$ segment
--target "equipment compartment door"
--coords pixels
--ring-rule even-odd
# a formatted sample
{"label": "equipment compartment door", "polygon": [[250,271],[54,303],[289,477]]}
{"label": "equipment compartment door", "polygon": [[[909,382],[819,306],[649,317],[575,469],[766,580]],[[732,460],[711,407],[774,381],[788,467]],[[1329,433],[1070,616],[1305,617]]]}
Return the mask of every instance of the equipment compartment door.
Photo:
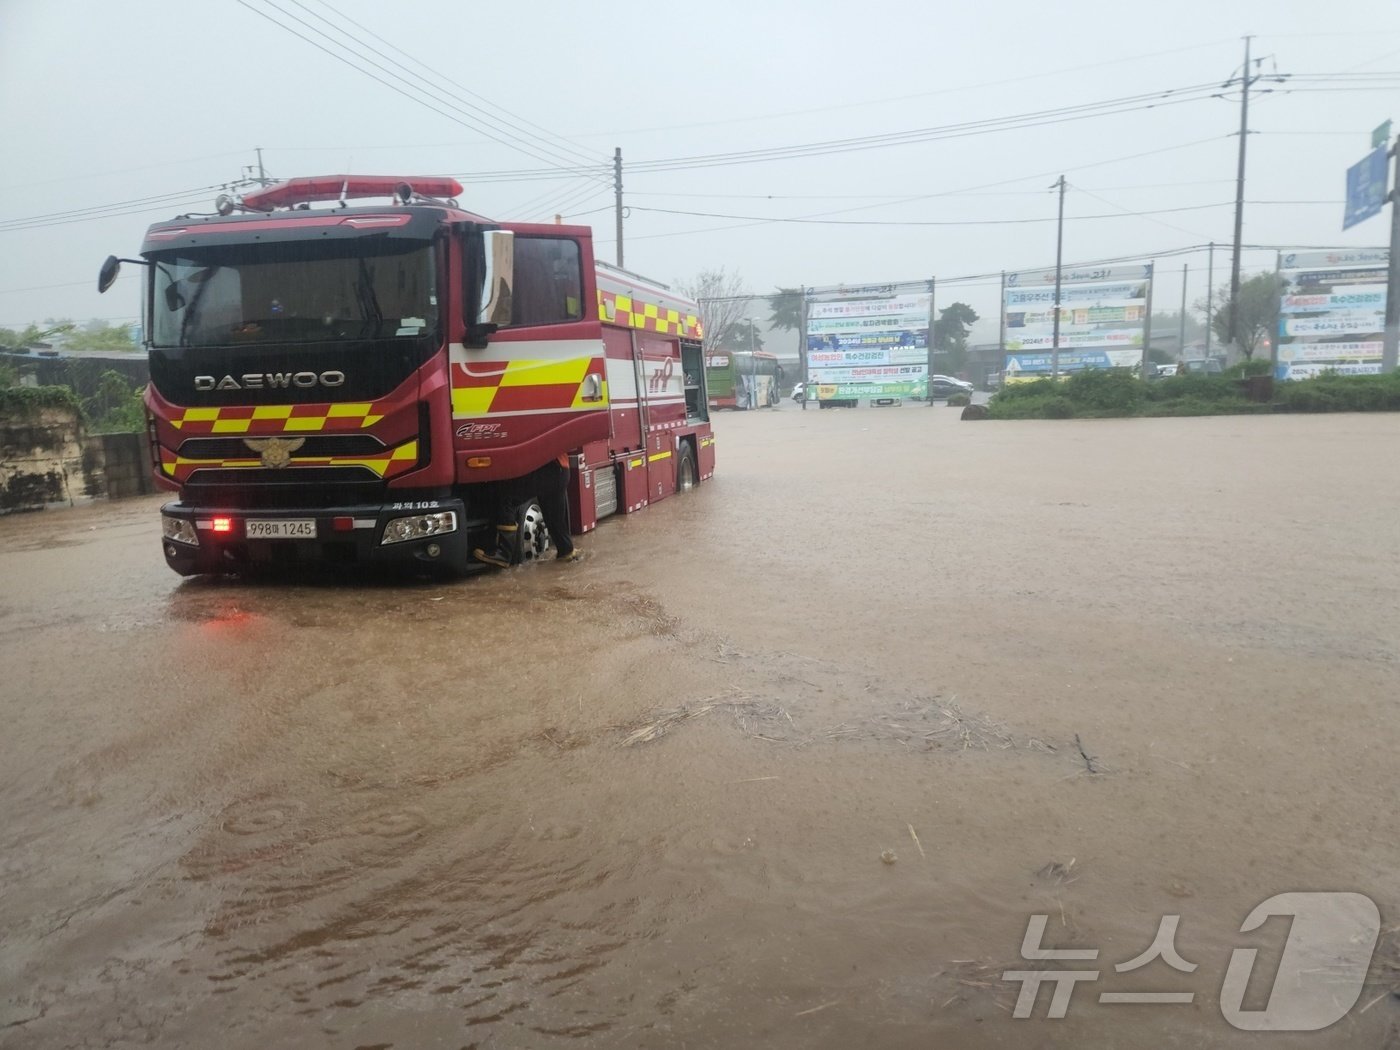
{"label": "equipment compartment door", "polygon": [[643,443],[643,434],[632,331],[604,325],[603,336],[606,358],[606,370],[609,393],[611,429],[609,447],[614,454],[640,449]]}
{"label": "equipment compartment door", "polygon": [[685,421],[684,375],[677,340],[639,331],[636,335],[640,398],[644,407],[643,424],[645,429],[648,479],[648,497],[651,503],[664,498],[674,492],[676,479],[675,432]]}

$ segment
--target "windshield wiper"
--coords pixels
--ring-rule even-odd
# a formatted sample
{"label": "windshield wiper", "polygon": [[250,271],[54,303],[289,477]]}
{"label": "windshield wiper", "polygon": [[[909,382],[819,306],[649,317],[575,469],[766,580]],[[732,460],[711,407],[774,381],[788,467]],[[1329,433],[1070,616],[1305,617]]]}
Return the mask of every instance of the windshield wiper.
{"label": "windshield wiper", "polygon": [[365,317],[366,324],[372,322],[374,326],[372,337],[378,337],[383,320],[383,316],[373,286],[373,280],[365,258],[361,257],[358,261],[359,275],[355,288],[359,306]]}
{"label": "windshield wiper", "polygon": [[202,298],[209,285],[209,280],[220,267],[216,265],[208,267],[189,276],[179,283],[193,282],[198,286],[194,292],[192,297],[185,307],[185,314],[182,318],[178,341],[179,345],[183,346],[188,345],[186,341],[187,333],[197,315]]}

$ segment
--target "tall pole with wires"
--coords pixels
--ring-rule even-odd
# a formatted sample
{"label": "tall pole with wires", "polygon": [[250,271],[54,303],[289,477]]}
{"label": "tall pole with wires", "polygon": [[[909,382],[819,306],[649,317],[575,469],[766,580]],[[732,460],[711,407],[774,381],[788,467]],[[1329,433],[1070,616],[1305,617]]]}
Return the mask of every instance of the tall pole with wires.
{"label": "tall pole with wires", "polygon": [[1146,265],[1146,299],[1144,311],[1144,324],[1142,350],[1139,365],[1140,376],[1143,382],[1147,381],[1150,358],[1153,287],[1155,277],[1155,260]]}
{"label": "tall pole with wires", "polygon": [[1213,281],[1214,241],[1211,241],[1208,247],[1207,291],[1206,306],[1206,318],[1205,351],[1204,355],[1207,359],[1211,356],[1214,306],[1213,299],[1214,290]]}
{"label": "tall pole with wires", "polygon": [[1242,88],[1234,227],[1234,236],[1229,309],[1229,343],[1236,349],[1240,344],[1238,325],[1239,312],[1238,304],[1241,278],[1241,251],[1247,140],[1249,90],[1252,82],[1250,49],[1252,38],[1246,34],[1244,62],[1241,78]]}
{"label": "tall pole with wires", "polygon": [[1186,316],[1188,277],[1188,264],[1183,264],[1181,307],[1179,322],[1178,347],[1179,356],[1184,356],[1185,350]]}
{"label": "tall pole with wires", "polygon": [[926,339],[926,373],[925,377],[927,400],[927,406],[932,407],[934,402],[932,377],[935,373],[935,362],[937,322],[936,309],[936,277],[931,277],[928,282],[929,299],[928,316],[928,329]]}
{"label": "tall pole with wires", "polygon": [[1384,314],[1384,329],[1382,347],[1382,372],[1394,373],[1400,361],[1400,134],[1395,141],[1389,153],[1394,159],[1394,174],[1391,191],[1387,196],[1391,209],[1391,224],[1387,282],[1387,296]]}
{"label": "tall pole with wires", "polygon": [[803,283],[800,288],[801,302],[799,309],[798,340],[799,344],[799,354],[803,385],[803,398],[801,407],[804,412],[808,403],[813,397],[813,385],[809,371],[807,324],[809,288]]}
{"label": "tall pole with wires", "polygon": [[1060,345],[1062,261],[1064,204],[1066,184],[1065,178],[1062,174],[1052,188],[1058,188],[1059,194],[1054,298],[1053,313],[1052,358],[1052,378],[1057,380],[1059,376],[1059,349]]}
{"label": "tall pole with wires", "polygon": [[619,268],[623,268],[623,215],[622,192],[622,153],[620,147],[616,147],[614,157],[615,222],[616,226],[616,263]]}

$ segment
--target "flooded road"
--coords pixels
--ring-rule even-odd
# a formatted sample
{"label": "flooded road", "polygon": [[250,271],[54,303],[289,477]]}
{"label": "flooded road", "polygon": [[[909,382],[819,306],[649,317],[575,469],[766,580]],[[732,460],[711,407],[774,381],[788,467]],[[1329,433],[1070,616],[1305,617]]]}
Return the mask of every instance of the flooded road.
{"label": "flooded road", "polygon": [[[1221,1017],[1221,986],[1233,948],[1259,946],[1276,962],[1288,921],[1238,932],[1254,906],[1284,891],[1354,891],[1376,901],[1385,926],[1357,1006],[1323,1032],[1269,1036],[1269,1046],[1400,1046],[1400,881],[1394,798],[1400,739],[1400,587],[1398,419],[1356,416],[969,424],[946,409],[801,411],[720,415],[714,481],[584,537],[588,558],[449,583],[181,581],[162,564],[155,499],[0,518],[0,1045],[20,1047],[603,1047],[1260,1046]],[[1044,986],[1030,1019],[1013,1018],[1019,988],[1003,971],[1093,969],[1056,1020]],[[1098,951],[1096,962],[1025,962],[1022,943],[1033,915],[1047,916],[1042,946]],[[1152,944],[1165,914],[1181,916],[1173,944],[1191,973],[1162,960],[1118,973]],[[1124,1005],[1100,993],[1192,992],[1191,1002]],[[1267,972],[1244,1003],[1267,1004]]]}

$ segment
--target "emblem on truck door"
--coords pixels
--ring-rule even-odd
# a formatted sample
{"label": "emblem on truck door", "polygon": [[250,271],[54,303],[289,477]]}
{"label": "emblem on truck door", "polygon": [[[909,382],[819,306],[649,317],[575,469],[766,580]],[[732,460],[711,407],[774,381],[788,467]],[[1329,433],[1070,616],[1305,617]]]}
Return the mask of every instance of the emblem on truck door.
{"label": "emblem on truck door", "polygon": [[291,453],[301,448],[305,441],[305,437],[288,439],[271,438],[259,439],[244,439],[244,444],[251,450],[261,454],[261,462],[263,466],[272,469],[280,469],[288,466],[291,460]]}

